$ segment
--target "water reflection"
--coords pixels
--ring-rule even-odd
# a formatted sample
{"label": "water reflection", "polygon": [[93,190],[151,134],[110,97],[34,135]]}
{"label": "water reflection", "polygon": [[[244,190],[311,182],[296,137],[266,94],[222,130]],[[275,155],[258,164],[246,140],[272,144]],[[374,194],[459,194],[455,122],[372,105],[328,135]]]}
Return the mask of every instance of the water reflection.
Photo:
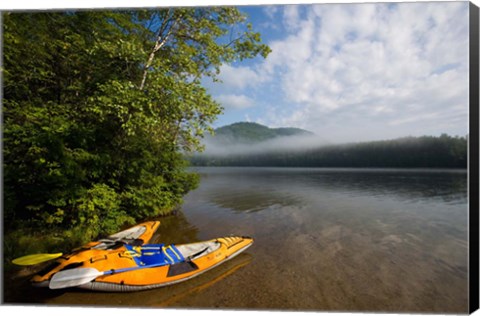
{"label": "water reflection", "polygon": [[236,188],[223,188],[222,190],[212,191],[209,193],[208,197],[211,202],[224,208],[231,209],[240,212],[257,212],[267,209],[272,210],[279,209],[286,206],[299,205],[303,202],[299,196],[285,192],[263,189],[253,189],[255,188],[237,186]]}
{"label": "water reflection", "polygon": [[252,256],[247,253],[241,253],[241,254],[206,274],[193,279],[189,282],[181,283],[168,289],[164,288],[161,297],[162,299],[155,302],[147,302],[149,306],[159,307],[178,306],[178,301],[185,299],[206,290],[234,273],[247,265],[252,261]]}
{"label": "water reflection", "polygon": [[199,168],[195,170],[202,176],[202,190],[208,193],[210,201],[223,207],[233,209],[237,211],[259,211],[265,209],[275,209],[275,206],[303,205],[306,198],[317,192],[340,192],[349,196],[360,196],[381,197],[390,196],[398,199],[416,201],[423,199],[436,199],[447,203],[464,204],[467,200],[467,174],[465,170],[385,169],[332,169],[260,168]]}
{"label": "water reflection", "polygon": [[250,235],[256,239],[254,245],[239,256],[197,277],[170,287],[136,293],[98,293],[74,291],[48,295],[20,288],[18,302],[43,302],[48,304],[126,306],[166,306],[173,307],[259,309],[353,312],[466,313],[468,301],[468,242],[467,173],[462,171],[333,169],[223,168],[200,168],[201,182],[199,188],[189,193],[180,213],[170,217],[160,218],[161,225],[153,240],[157,242],[185,243],[232,234]]}
{"label": "water reflection", "polygon": [[[459,170],[327,169],[240,168],[200,168],[201,186],[188,196],[184,208],[188,217],[202,232],[223,233],[228,230],[245,231],[257,239],[251,250],[258,264],[249,266],[253,276],[243,286],[254,294],[246,296],[241,301],[230,298],[228,306],[240,308],[260,308],[340,311],[421,312],[465,313],[468,300],[467,263],[468,246],[467,237],[468,214],[467,203],[467,172]],[[215,300],[205,297],[194,302],[199,307],[209,307]],[[256,282],[261,276],[262,284]]]}
{"label": "water reflection", "polygon": [[160,225],[159,228],[152,237],[150,243],[168,243],[181,244],[194,242],[199,241],[199,230],[196,226],[191,224],[188,219],[183,212],[179,211],[174,214],[154,219],[160,221]]}

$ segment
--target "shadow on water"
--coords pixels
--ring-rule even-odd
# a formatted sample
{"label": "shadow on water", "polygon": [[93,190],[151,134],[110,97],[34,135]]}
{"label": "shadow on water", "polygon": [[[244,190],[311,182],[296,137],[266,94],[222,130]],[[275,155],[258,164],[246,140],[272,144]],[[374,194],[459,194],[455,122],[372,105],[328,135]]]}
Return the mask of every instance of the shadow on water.
{"label": "shadow on water", "polygon": [[5,277],[3,289],[4,289],[4,299],[3,304],[20,305],[38,305],[43,304],[57,297],[61,296],[63,291],[51,291],[47,289],[34,287],[30,284],[29,280],[33,274],[24,276],[12,278]]}
{"label": "shadow on water", "polygon": [[178,301],[183,300],[183,305],[188,305],[188,298],[194,297],[199,294],[230,276],[250,263],[252,259],[251,255],[247,253],[243,253],[211,270],[206,272],[190,280],[169,286],[156,289],[136,292],[120,293],[93,292],[76,288],[53,291],[45,288],[24,288],[26,294],[35,296],[35,301],[29,303],[37,305],[41,303],[45,303],[51,306],[89,306],[108,307],[117,306],[140,307],[164,307],[177,306]]}

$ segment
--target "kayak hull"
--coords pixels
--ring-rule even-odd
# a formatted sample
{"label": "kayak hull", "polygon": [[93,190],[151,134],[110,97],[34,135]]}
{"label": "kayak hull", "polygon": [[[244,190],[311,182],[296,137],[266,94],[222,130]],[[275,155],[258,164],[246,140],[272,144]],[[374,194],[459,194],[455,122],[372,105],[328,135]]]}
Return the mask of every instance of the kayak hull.
{"label": "kayak hull", "polygon": [[[104,251],[103,254],[93,256],[89,258],[82,258],[82,261],[70,268],[93,268],[99,271],[110,273],[99,276],[91,282],[76,286],[80,288],[93,291],[116,292],[128,292],[152,289],[167,286],[188,280],[210,270],[242,253],[253,244],[253,239],[249,237],[231,236],[193,243],[180,245],[175,245],[175,249],[181,259],[167,264],[159,263],[153,254],[164,251],[165,246],[155,244],[138,247],[125,247],[123,251]],[[50,272],[48,278],[36,281],[32,279],[34,286],[48,286],[50,278],[57,272],[67,270],[71,267],[65,266]],[[129,270],[116,273],[115,270]]]}
{"label": "kayak hull", "polygon": [[[229,256],[221,253],[226,249],[219,249],[209,257],[200,258],[191,262],[196,265],[195,262],[199,263],[198,268],[178,275],[167,277],[169,267],[164,266],[155,268],[148,268],[140,270],[129,272],[134,277],[129,277],[126,272],[118,274],[116,278],[110,277],[98,278],[94,281],[78,286],[80,288],[93,291],[114,292],[131,292],[147,290],[163,287],[189,280],[202,274],[232,259],[247,249],[253,244],[253,239],[252,242],[247,241],[242,247],[233,252]],[[215,256],[219,256],[223,259],[214,259]],[[137,278],[135,274],[143,276]],[[148,269],[148,274],[143,273]]]}
{"label": "kayak hull", "polygon": [[93,249],[106,250],[110,248],[116,244],[114,243],[122,242],[128,244],[137,240],[141,240],[142,243],[148,243],[160,225],[160,221],[149,221],[134,226],[127,229],[111,235],[105,238],[98,241],[91,242],[84,245],[80,248],[74,249],[74,252],[79,250],[86,249]]}
{"label": "kayak hull", "polygon": [[98,260],[95,258],[102,258],[108,254],[116,254],[126,252],[125,244],[139,242],[144,243],[150,241],[160,224],[160,221],[149,221],[134,226],[128,229],[112,235],[98,241],[88,243],[76,249],[70,254],[61,256],[52,263],[32,277],[31,282],[33,286],[40,287],[48,287],[49,281],[55,273],[65,269],[78,267],[83,265],[87,260]]}

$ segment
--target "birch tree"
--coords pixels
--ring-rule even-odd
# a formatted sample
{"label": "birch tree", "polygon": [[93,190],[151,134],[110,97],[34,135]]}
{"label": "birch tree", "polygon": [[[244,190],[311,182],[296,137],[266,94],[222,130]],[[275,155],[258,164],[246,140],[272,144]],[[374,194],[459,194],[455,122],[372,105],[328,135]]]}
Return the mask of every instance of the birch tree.
{"label": "birch tree", "polygon": [[83,227],[92,236],[101,232],[113,231],[124,223],[168,213],[182,202],[182,197],[199,183],[196,176],[186,172],[183,153],[201,150],[200,140],[223,109],[200,83],[207,77],[217,80],[221,64],[252,58],[258,55],[266,57],[270,50],[236,7],[207,7],[203,8],[168,8],[149,10],[90,11],[3,13],[4,57],[4,156],[5,218],[15,224],[42,227]]}

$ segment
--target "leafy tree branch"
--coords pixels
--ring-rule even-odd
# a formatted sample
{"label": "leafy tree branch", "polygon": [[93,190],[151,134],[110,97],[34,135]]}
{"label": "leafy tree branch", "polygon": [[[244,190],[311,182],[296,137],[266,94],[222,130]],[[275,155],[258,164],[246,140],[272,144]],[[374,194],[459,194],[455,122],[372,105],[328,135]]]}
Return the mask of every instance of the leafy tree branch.
{"label": "leafy tree branch", "polygon": [[[4,216],[12,230],[21,227],[68,229],[85,232],[84,236],[116,231],[122,224],[169,213],[182,202],[182,196],[198,184],[198,177],[186,171],[187,163],[182,153],[201,149],[200,140],[223,109],[201,85],[201,78],[216,76],[222,64],[260,55],[266,57],[270,50],[261,40],[260,35],[245,24],[245,16],[235,7],[208,7],[204,8],[171,8],[151,10],[40,12],[12,12],[3,14],[4,56]],[[234,44],[225,47],[227,34],[234,27],[243,30]]]}

